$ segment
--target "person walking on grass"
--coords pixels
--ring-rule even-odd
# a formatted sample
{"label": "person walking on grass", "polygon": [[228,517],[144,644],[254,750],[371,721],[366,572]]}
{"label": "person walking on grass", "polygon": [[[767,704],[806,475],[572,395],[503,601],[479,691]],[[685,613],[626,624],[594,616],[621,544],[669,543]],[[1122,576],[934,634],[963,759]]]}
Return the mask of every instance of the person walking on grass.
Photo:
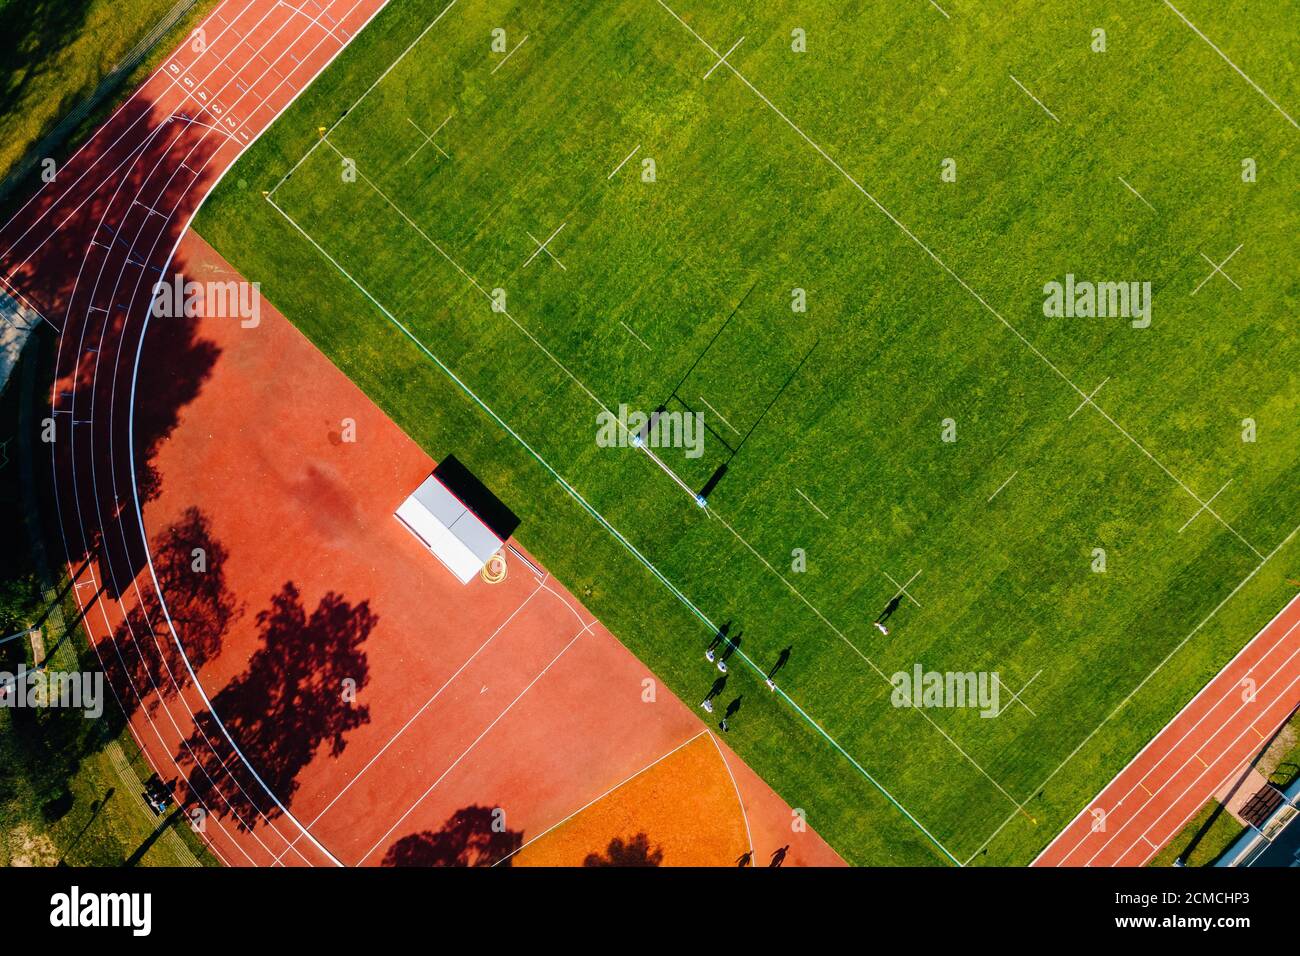
{"label": "person walking on grass", "polygon": [[704,700],[700,704],[701,708],[707,713],[712,714],[714,709],[713,704],[713,699],[721,693],[725,687],[727,677],[725,675],[715,680]]}
{"label": "person walking on grass", "polygon": [[777,660],[765,677],[765,683],[770,692],[775,692],[776,687],[775,682],[776,676],[789,660],[793,646],[788,646],[780,652]]}
{"label": "person walking on grass", "polygon": [[718,629],[705,652],[705,658],[711,663],[715,663],[716,659],[716,650],[722,643],[725,639],[730,627],[730,621]]}
{"label": "person walking on grass", "polygon": [[888,603],[884,609],[874,622],[874,626],[884,635],[888,637],[889,631],[885,623],[894,613],[901,603],[901,595],[895,595]]}
{"label": "person walking on grass", "polygon": [[738,696],[730,702],[719,725],[720,729],[725,733],[729,731],[729,721],[740,709],[742,697]]}

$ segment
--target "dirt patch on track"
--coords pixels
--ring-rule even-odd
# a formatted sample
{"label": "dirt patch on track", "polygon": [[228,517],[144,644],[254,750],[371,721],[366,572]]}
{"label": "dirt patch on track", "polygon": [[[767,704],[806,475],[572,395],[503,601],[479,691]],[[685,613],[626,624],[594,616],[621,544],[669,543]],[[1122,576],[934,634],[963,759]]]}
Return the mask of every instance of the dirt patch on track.
{"label": "dirt patch on track", "polygon": [[520,851],[510,861],[517,866],[733,866],[751,848],[741,803],[722,756],[707,732],[694,738]]}

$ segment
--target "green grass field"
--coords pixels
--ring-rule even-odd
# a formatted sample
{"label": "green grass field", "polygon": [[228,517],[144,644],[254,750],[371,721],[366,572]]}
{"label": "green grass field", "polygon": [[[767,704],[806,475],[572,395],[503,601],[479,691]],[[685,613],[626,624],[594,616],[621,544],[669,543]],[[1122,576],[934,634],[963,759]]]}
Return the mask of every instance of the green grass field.
{"label": "green grass field", "polygon": [[[762,670],[793,648],[774,697],[751,667],[733,666],[728,692],[745,696],[729,740],[851,863],[1025,863],[1294,591],[1300,378],[1295,262],[1300,243],[1294,154],[1300,131],[1282,110],[1300,108],[1293,3],[1183,1],[1178,8],[1279,105],[1277,109],[1161,1],[1010,3],[776,4],[641,0],[600,3],[395,0],[226,178],[199,217],[198,229],[434,457],[455,452],[521,514],[520,539],[687,702],[699,701],[716,675],[700,657],[710,631],[689,605],[742,635],[741,651]],[[695,490],[740,446],[704,509],[636,449],[597,447],[597,413],[623,404],[646,413],[662,403],[702,411],[711,433],[699,458],[662,450],[664,462]],[[892,706],[890,675],[919,665],[934,671],[996,671],[1004,683],[1001,714]],[[1043,285],[1069,273],[1093,281],[1150,281],[1154,299],[1149,329],[1120,318],[1045,318]],[[871,625],[898,585],[908,589],[885,638]],[[489,49],[496,27],[506,29],[506,53]],[[792,289],[806,290],[807,312],[793,311]],[[1258,181],[1242,182],[1244,158],[1254,159]],[[794,29],[806,31],[807,52],[791,50]]]}

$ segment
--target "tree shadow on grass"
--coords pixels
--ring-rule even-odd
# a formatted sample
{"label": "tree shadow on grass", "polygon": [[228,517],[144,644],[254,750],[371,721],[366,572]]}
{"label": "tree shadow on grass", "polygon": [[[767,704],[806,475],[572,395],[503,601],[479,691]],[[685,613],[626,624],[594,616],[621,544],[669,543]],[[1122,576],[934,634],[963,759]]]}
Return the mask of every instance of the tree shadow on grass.
{"label": "tree shadow on grass", "polygon": [[[298,787],[297,777],[323,746],[332,758],[344,752],[349,732],[369,722],[369,708],[356,702],[355,695],[369,682],[368,661],[361,647],[379,621],[365,600],[354,606],[332,591],[326,594],[309,616],[294,583],[288,581],[257,618],[262,645],[250,658],[247,669],[212,697],[212,710],[197,714],[196,729],[175,757],[187,775],[188,795],[222,816],[233,816],[239,829],[250,830],[262,814],[272,820],[281,812],[266,788],[287,806]],[[252,777],[226,738],[222,724],[265,783],[265,788]],[[229,772],[241,786],[230,786]]]}
{"label": "tree shadow on grass", "polygon": [[474,867],[491,866],[512,854],[522,846],[523,831],[508,830],[503,824],[504,816],[498,809],[474,805],[456,811],[438,831],[426,831],[404,837],[389,847],[381,864],[387,867]]}
{"label": "tree shadow on grass", "polygon": [[[0,114],[7,114],[14,110],[29,84],[38,77],[56,68],[54,57],[83,29],[91,0],[16,0],[0,6]],[[74,98],[88,94],[88,90],[75,91]]]}

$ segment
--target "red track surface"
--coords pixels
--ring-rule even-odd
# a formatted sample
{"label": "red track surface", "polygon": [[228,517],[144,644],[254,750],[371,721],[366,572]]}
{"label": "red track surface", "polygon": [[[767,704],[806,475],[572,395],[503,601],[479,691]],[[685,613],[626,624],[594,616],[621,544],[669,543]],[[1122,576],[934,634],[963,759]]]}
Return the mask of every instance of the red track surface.
{"label": "red track surface", "polygon": [[[1300,693],[1300,596],[1292,601],[1175,717],[1057,837],[1033,863],[1037,866],[1141,866],[1147,864],[1227,782],[1235,778],[1295,709]],[[1104,813],[1105,829],[1097,829],[1097,811]]]}
{"label": "red track surface", "polygon": [[[136,734],[165,778],[185,774],[174,745],[188,736],[192,713],[203,709],[202,696],[188,674],[150,564],[138,512],[137,485],[136,462],[174,426],[167,411],[186,396],[155,396],[159,417],[133,420],[133,377],[154,284],[166,271],[178,239],[204,197],[239,154],[299,93],[383,5],[382,0],[307,0],[304,11],[277,0],[226,0],[201,23],[207,43],[199,52],[184,43],[0,232],[0,254],[6,285],[18,291],[60,331],[53,406],[57,429],[53,478],[75,592],[96,648],[125,710],[148,721]],[[288,844],[268,815],[279,810],[225,741],[201,739],[181,755],[207,768],[209,788],[199,802],[214,822],[212,844],[228,862],[240,860],[226,820],[238,799],[257,803],[271,846]],[[299,860],[319,863],[329,855],[309,843]],[[141,675],[140,681],[122,681],[122,673]]]}
{"label": "red track surface", "polygon": [[[182,47],[0,232],[4,283],[38,308],[60,332],[52,407],[57,426],[52,472],[71,575],[86,629],[143,750],[164,779],[183,779],[188,803],[206,811],[206,841],[223,860],[236,865],[378,863],[401,841],[436,831],[466,807],[501,807],[509,830],[526,841],[700,731],[695,714],[662,690],[653,708],[641,701],[646,669],[543,572],[538,578],[517,560],[505,585],[459,587],[389,515],[432,463],[277,314],[248,331],[231,319],[147,320],[153,284],[178,272],[231,274],[203,243],[181,237],[201,200],[240,153],[383,5],[383,0],[226,0],[205,20],[206,50]],[[778,841],[794,843],[788,863],[839,861],[814,833],[790,838],[790,809],[724,747],[760,856]],[[196,540],[211,564],[203,578],[188,573]],[[357,421],[358,445],[338,440],[343,417]],[[356,704],[340,705],[340,683],[350,678],[357,686]]]}

